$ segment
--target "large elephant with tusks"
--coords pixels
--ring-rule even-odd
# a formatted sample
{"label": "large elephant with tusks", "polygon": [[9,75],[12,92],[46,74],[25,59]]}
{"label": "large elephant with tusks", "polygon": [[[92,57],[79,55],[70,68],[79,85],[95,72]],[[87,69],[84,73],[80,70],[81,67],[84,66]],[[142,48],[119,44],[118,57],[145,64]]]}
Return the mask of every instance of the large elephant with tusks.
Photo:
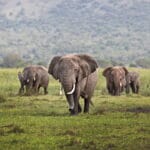
{"label": "large elephant with tusks", "polygon": [[63,87],[65,95],[69,105],[69,110],[71,114],[71,115],[75,115],[82,111],[79,101],[80,95],[84,100],[84,111],[85,113],[89,112],[89,103],[91,102],[91,98],[93,94],[97,82],[98,76],[97,78],[97,73],[96,68],[97,70],[98,66],[96,62],[91,56],[83,54],[67,54],[69,55],[61,56],[57,56],[53,58],[49,66],[48,72],[56,79],[58,79],[61,83]]}
{"label": "large elephant with tusks", "polygon": [[116,96],[119,96],[122,91],[123,91],[126,86],[126,75],[128,74],[128,70],[124,67],[120,66],[116,66],[114,67],[110,67],[106,68],[103,72],[103,75],[106,79],[106,83],[109,94]]}

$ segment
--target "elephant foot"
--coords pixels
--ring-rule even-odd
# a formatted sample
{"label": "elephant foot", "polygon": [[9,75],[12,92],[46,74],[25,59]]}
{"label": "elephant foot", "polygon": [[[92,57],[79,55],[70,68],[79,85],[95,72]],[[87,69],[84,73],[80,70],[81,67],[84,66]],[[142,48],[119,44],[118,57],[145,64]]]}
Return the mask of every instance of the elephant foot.
{"label": "elephant foot", "polygon": [[84,113],[89,113],[89,110],[85,109],[87,110],[84,110]]}
{"label": "elephant foot", "polygon": [[81,113],[82,111],[82,109],[80,105],[78,105],[78,113]]}
{"label": "elephant foot", "polygon": [[69,109],[70,113],[70,115],[75,116],[79,114],[75,112],[74,109]]}
{"label": "elephant foot", "polygon": [[46,95],[49,93],[47,91],[43,93]]}

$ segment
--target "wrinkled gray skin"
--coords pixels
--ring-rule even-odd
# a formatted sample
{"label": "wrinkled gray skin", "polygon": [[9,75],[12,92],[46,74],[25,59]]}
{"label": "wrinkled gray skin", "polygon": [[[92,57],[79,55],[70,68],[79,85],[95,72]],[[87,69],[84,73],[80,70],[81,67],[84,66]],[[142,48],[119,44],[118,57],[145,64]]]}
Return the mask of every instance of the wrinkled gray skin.
{"label": "wrinkled gray skin", "polygon": [[107,87],[109,94],[116,96],[119,96],[120,94],[124,89],[126,85],[126,76],[128,73],[127,69],[124,67],[118,66],[114,66],[116,67],[110,67],[106,68],[103,72],[103,76],[107,79],[106,80]]}
{"label": "wrinkled gray skin", "polygon": [[19,78],[21,86],[19,90],[19,92],[20,94],[24,92],[24,87],[25,85],[26,89],[27,94],[38,93],[41,86],[42,87],[44,88],[44,94],[47,94],[48,92],[47,90],[49,82],[49,75],[47,70],[44,66],[36,65],[32,65],[30,66],[25,67],[22,73],[19,72],[18,74],[18,78]]}
{"label": "wrinkled gray skin", "polygon": [[60,57],[62,56],[57,56],[53,58],[49,66],[48,72],[56,79],[58,79],[61,83],[63,87],[69,106],[69,110],[72,115],[75,115],[82,111],[79,102],[80,95],[84,100],[84,111],[85,113],[89,112],[89,103],[91,102],[91,98],[93,94],[97,81],[97,73],[96,68],[97,70],[98,66],[96,62],[91,56],[85,55],[80,55],[70,54]]}
{"label": "wrinkled gray skin", "polygon": [[137,93],[138,94],[139,93],[140,81],[139,77],[139,73],[135,72],[129,72],[126,77],[126,83],[127,81],[126,88],[126,92],[127,94],[130,93],[130,87],[133,93]]}

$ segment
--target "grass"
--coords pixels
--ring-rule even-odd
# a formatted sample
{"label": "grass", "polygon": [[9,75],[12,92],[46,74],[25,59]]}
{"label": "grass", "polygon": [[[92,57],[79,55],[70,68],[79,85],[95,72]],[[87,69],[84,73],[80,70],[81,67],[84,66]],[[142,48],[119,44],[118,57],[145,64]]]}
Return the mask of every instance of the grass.
{"label": "grass", "polygon": [[[84,114],[82,113],[77,116],[69,116],[68,107],[65,96],[59,96],[59,83],[50,77],[49,91],[49,95],[43,95],[42,88],[39,96],[18,96],[19,82],[17,78],[17,73],[21,69],[0,69],[0,142],[0,150],[27,150],[55,150],[53,149],[60,150],[85,150],[137,150],[150,150],[150,89],[149,85],[150,81],[150,70],[130,68],[132,70],[137,70],[141,76],[141,86],[139,95],[133,94],[125,95],[125,93],[118,97],[109,96],[105,88],[105,80],[101,74],[102,69],[99,72],[99,79],[93,99],[94,107],[91,106],[89,114]],[[83,107],[82,98],[80,101]]]}

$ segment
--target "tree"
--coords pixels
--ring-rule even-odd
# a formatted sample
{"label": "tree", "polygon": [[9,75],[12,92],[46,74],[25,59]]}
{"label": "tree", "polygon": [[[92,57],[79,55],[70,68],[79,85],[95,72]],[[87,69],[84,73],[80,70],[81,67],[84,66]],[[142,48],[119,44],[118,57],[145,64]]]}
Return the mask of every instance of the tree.
{"label": "tree", "polygon": [[24,63],[24,62],[20,56],[21,55],[19,55],[15,53],[10,53],[6,55],[3,59],[3,61],[2,66],[5,67],[13,68],[14,67],[21,67]]}
{"label": "tree", "polygon": [[150,68],[150,60],[145,58],[146,59],[140,59],[136,61],[137,66],[139,66],[143,68]]}

